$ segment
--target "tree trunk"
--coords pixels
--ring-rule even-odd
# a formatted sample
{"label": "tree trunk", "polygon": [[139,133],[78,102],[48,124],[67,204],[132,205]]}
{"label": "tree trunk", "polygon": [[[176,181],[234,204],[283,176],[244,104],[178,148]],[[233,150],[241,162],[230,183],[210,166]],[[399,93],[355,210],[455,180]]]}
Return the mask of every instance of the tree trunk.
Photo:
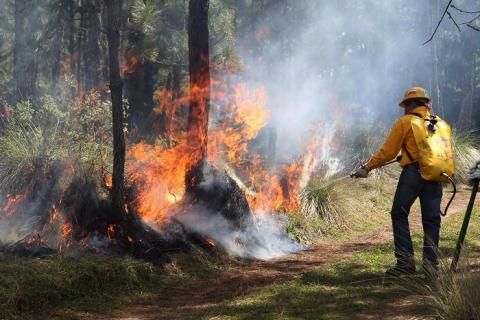
{"label": "tree trunk", "polygon": [[133,26],[127,29],[128,48],[124,56],[127,66],[124,72],[125,88],[125,94],[128,99],[131,111],[128,118],[129,127],[134,128],[141,132],[143,129],[147,116],[145,112],[144,99],[145,81],[145,68],[143,58],[141,58],[140,50],[145,39],[145,35],[142,30],[139,30]]}
{"label": "tree trunk", "polygon": [[190,87],[190,103],[187,124],[188,122],[187,142],[192,152],[192,162],[187,169],[185,180],[186,190],[189,191],[203,181],[202,169],[207,155],[207,138],[210,96],[209,42],[208,17],[209,0],[189,0],[188,29],[189,63]]}
{"label": "tree trunk", "polygon": [[126,213],[124,206],[124,174],[125,152],[125,143],[123,130],[124,116],[123,112],[122,95],[123,84],[120,76],[119,57],[120,36],[119,32],[121,9],[120,1],[115,0],[105,0],[107,13],[107,33],[108,45],[110,88],[111,92],[112,108],[113,142],[113,154],[114,156],[113,165],[111,197],[113,212],[120,213],[122,218],[125,219]]}
{"label": "tree trunk", "polygon": [[83,13],[85,28],[85,37],[82,50],[82,56],[84,64],[83,85],[86,91],[96,88],[100,82],[99,70],[100,60],[100,55],[99,38],[100,34],[99,29],[100,25],[99,12],[93,0],[84,1],[84,15]]}
{"label": "tree trunk", "polygon": [[[75,13],[76,7],[74,2],[67,0],[63,0],[66,7],[67,15],[66,23],[65,28],[66,38],[68,38],[68,42],[67,46],[69,58],[69,75],[73,75],[75,68],[75,36],[76,32],[75,23]],[[74,95],[75,91],[72,87],[71,94]]]}
{"label": "tree trunk", "polygon": [[181,73],[181,65],[175,63],[172,67],[172,73],[171,71],[172,77],[172,99],[174,100],[180,98],[181,94],[181,80],[182,82]]}
{"label": "tree trunk", "polygon": [[36,78],[37,72],[35,60],[33,31],[31,26],[33,17],[28,15],[30,8],[35,4],[30,0],[15,0],[15,36],[14,51],[13,74],[13,79],[15,90],[15,100],[27,100],[34,97],[36,89]]}
{"label": "tree trunk", "polygon": [[51,76],[52,80],[50,86],[52,94],[56,94],[59,87],[59,81],[62,69],[62,50],[66,32],[67,28],[67,18],[69,14],[67,0],[63,0],[54,5],[50,8],[57,11],[57,24],[53,41],[52,50],[52,65]]}

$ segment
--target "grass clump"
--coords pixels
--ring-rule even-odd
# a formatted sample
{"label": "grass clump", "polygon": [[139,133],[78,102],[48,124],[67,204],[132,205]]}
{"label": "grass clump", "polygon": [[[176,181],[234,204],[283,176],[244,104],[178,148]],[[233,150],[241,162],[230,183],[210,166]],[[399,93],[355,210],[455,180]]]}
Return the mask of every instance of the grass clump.
{"label": "grass clump", "polygon": [[456,180],[462,183],[466,183],[468,179],[469,170],[473,165],[476,161],[480,160],[480,139],[478,136],[479,132],[469,131],[465,131],[463,132],[455,132],[453,135],[454,150],[456,170],[456,174],[455,176]]}
{"label": "grass clump", "polygon": [[390,211],[392,201],[398,175],[398,170],[391,166],[382,174],[363,179],[339,178],[327,180],[320,178],[313,178],[300,194],[300,213],[290,215],[290,223],[286,225],[286,230],[292,237],[306,245],[330,239],[346,238],[352,235],[362,233],[384,225],[390,217],[385,213]]}
{"label": "grass clump", "polygon": [[480,227],[479,210],[475,210],[472,215],[464,246],[460,258],[460,263],[455,273],[450,270],[450,258],[453,254],[463,216],[463,215],[454,216],[443,229],[443,246],[439,275],[438,279],[428,286],[421,288],[418,291],[427,298],[427,301],[434,312],[437,318],[449,320],[472,319],[476,320],[480,318],[480,240]]}
{"label": "grass clump", "polygon": [[438,279],[432,287],[427,287],[427,295],[433,308],[440,319],[452,320],[471,319],[480,319],[480,272],[467,269],[460,270],[457,274],[448,271],[443,271]]}
{"label": "grass clump", "polygon": [[320,217],[325,223],[337,225],[342,216],[342,209],[339,203],[340,198],[334,183],[330,183],[329,181],[322,178],[318,178],[310,180],[310,181],[304,190],[300,193],[301,212],[308,218],[313,218]]}

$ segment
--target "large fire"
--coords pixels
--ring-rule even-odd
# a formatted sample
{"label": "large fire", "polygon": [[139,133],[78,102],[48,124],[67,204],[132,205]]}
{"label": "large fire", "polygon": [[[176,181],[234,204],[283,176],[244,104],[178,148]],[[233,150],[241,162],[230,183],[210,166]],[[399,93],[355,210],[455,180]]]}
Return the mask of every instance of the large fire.
{"label": "large fire", "polygon": [[[309,144],[303,156],[293,161],[276,165],[267,164],[262,154],[250,150],[250,144],[268,123],[270,118],[270,111],[266,108],[268,99],[264,88],[251,90],[246,84],[229,85],[216,81],[212,81],[211,99],[213,103],[211,107],[208,136],[208,162],[220,169],[224,169],[237,183],[244,192],[250,206],[254,212],[293,212],[298,210],[298,195],[305,182],[305,176],[310,173],[315,164],[314,156],[320,143]],[[158,92],[158,97],[161,102],[158,111],[164,112],[168,120],[166,131],[168,139],[167,143],[158,143],[154,145],[145,143],[136,144],[130,147],[129,162],[130,182],[135,185],[138,196],[134,203],[139,213],[147,222],[160,224],[167,221],[174,208],[183,197],[185,192],[185,174],[194,157],[186,141],[185,108],[188,108],[189,97],[185,96],[171,100],[171,92]]]}
{"label": "large fire", "polygon": [[[177,95],[163,90],[155,93],[160,106],[154,111],[166,117],[166,126],[155,143],[143,142],[127,146],[127,184],[136,198],[126,206],[126,212],[133,208],[147,223],[161,225],[168,222],[185,196],[185,177],[187,172],[198,160],[199,155],[195,148],[195,144],[208,140],[206,152],[208,162],[219,170],[223,170],[231,177],[244,193],[250,207],[254,213],[295,212],[299,210],[299,194],[318,165],[317,152],[325,145],[329,144],[328,140],[318,139],[318,126],[310,135],[313,139],[306,146],[302,155],[290,160],[276,160],[274,155],[268,153],[271,145],[267,147],[255,145],[262,130],[269,131],[268,124],[271,118],[271,112],[267,107],[268,99],[266,90],[262,88],[253,89],[244,84],[231,84],[227,81],[212,81],[208,136],[201,136],[203,131],[198,128],[198,135],[192,145],[192,131],[188,131],[187,117],[189,105],[192,98],[204,100],[202,90],[193,88],[193,93]],[[27,244],[55,246],[62,250],[68,248],[75,240],[87,247],[99,250],[105,246],[101,237],[94,233],[80,232],[62,202],[64,195],[62,194],[40,209],[49,213],[48,223],[43,222],[42,226],[33,230],[25,240]],[[24,212],[29,204],[30,190],[23,194],[9,195],[0,205],[0,219],[8,220],[20,212]],[[106,241],[113,240],[122,228],[114,223],[103,226]],[[105,173],[102,177],[104,187],[109,190],[112,185],[111,175]],[[62,175],[74,177],[74,165],[68,165]],[[73,114],[91,111],[83,110],[80,104],[72,109]],[[137,63],[133,60],[123,70],[128,73]],[[102,130],[97,130],[102,140],[108,136]],[[134,236],[128,235],[128,242],[140,241]]]}

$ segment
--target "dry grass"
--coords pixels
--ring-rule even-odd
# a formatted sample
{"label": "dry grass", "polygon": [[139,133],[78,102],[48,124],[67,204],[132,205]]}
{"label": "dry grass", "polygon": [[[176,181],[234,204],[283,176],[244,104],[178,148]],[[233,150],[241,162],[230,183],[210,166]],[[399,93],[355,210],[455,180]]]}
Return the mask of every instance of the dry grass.
{"label": "dry grass", "polygon": [[311,180],[306,187],[300,194],[301,212],[308,218],[320,218],[326,223],[333,225],[337,225],[342,218],[342,208],[340,204],[340,194],[335,184],[321,178]]}
{"label": "dry grass", "polygon": [[476,320],[480,319],[480,272],[478,268],[474,268],[471,262],[456,272],[449,271],[449,265],[441,266],[438,279],[428,286],[423,287],[423,292],[432,308],[436,312],[435,316],[440,319],[451,320],[458,320],[469,319]]}
{"label": "dry grass", "polygon": [[480,140],[478,136],[478,132],[468,131],[466,132],[456,132],[454,135],[454,149],[456,169],[456,180],[462,183],[466,183],[467,181],[469,169],[476,161],[480,160]]}
{"label": "dry grass", "polygon": [[337,239],[364,232],[385,224],[389,217],[385,212],[389,212],[399,172],[395,165],[380,171],[366,179],[350,179],[352,178],[326,180],[321,178],[312,179],[300,195],[300,213],[290,216],[291,222],[286,227],[288,233],[304,244],[308,245],[331,238]]}

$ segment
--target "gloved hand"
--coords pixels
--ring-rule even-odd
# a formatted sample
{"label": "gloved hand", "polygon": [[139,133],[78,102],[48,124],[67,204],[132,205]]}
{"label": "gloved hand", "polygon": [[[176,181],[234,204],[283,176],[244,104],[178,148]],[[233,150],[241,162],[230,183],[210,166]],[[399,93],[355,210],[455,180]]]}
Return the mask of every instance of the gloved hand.
{"label": "gloved hand", "polygon": [[475,163],[475,165],[471,168],[470,169],[470,173],[468,179],[470,183],[473,183],[474,180],[479,179],[480,179],[480,160]]}
{"label": "gloved hand", "polygon": [[365,166],[363,166],[359,168],[353,173],[351,175],[352,178],[367,178],[368,176],[369,169]]}

